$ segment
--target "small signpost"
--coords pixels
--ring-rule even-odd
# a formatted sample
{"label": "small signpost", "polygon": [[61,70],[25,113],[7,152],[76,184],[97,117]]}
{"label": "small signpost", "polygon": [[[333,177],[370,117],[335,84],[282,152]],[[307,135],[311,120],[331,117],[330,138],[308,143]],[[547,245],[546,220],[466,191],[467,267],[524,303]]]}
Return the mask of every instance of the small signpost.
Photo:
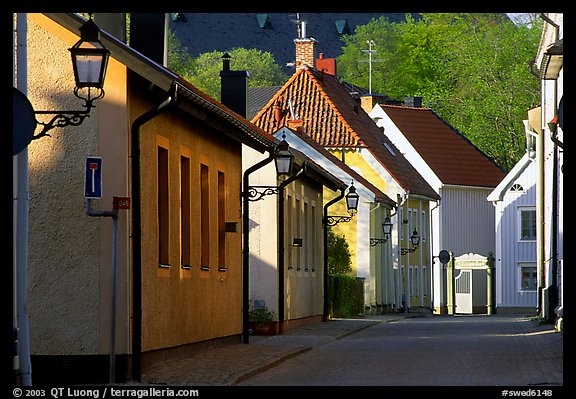
{"label": "small signpost", "polygon": [[115,379],[115,347],[116,325],[116,294],[117,254],[118,228],[118,210],[123,209],[130,209],[130,197],[113,197],[113,211],[101,211],[93,210],[91,206],[91,199],[102,199],[102,158],[98,157],[87,157],[85,165],[85,185],[84,194],[85,210],[89,217],[111,217],[113,221],[113,234],[111,276],[112,274],[111,288],[112,292],[111,305],[111,321],[110,344],[110,362],[109,377],[110,383],[114,383]]}

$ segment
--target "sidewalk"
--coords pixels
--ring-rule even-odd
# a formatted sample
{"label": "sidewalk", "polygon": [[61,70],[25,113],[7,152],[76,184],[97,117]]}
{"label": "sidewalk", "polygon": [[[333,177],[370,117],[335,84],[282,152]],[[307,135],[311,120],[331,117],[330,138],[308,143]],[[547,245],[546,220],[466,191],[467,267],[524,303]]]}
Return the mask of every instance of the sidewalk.
{"label": "sidewalk", "polygon": [[362,319],[334,319],[327,322],[318,322],[305,325],[288,331],[281,335],[269,336],[250,336],[249,344],[234,344],[204,351],[189,358],[168,361],[155,366],[142,374],[142,384],[182,385],[207,386],[230,386],[276,365],[292,357],[316,347],[341,338],[380,322],[391,322],[416,315],[391,314],[387,315],[372,315]]}

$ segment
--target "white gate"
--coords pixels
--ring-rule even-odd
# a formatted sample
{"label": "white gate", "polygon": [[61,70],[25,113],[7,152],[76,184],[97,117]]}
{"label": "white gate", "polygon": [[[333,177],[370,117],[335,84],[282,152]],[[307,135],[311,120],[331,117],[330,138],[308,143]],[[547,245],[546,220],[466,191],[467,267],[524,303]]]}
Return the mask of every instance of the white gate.
{"label": "white gate", "polygon": [[472,286],[473,288],[472,279],[473,275],[471,270],[460,269],[460,273],[455,277],[455,312],[462,314],[473,314],[473,299]]}

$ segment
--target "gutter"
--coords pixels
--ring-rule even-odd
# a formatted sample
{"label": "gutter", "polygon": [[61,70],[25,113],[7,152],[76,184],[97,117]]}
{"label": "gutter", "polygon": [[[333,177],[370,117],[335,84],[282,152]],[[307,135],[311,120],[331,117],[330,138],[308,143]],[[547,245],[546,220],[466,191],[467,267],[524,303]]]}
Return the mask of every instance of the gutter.
{"label": "gutter", "polygon": [[167,98],[155,108],[148,111],[141,115],[133,121],[131,128],[131,163],[132,177],[131,184],[132,206],[132,256],[133,261],[132,268],[132,302],[133,308],[132,339],[132,379],[135,381],[141,381],[142,326],[142,265],[141,252],[142,248],[141,235],[141,184],[140,161],[140,129],[145,124],[167,110],[176,100],[176,86],[173,85]]}

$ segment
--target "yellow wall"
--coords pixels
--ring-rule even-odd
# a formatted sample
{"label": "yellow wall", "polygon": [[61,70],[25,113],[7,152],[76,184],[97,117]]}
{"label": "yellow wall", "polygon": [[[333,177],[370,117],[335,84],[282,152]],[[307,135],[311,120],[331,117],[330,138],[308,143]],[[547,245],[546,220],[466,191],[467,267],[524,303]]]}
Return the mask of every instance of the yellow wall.
{"label": "yellow wall", "polygon": [[[423,302],[425,307],[429,305],[431,291],[430,287],[431,263],[429,252],[429,231],[427,231],[426,240],[421,240],[419,247],[416,251],[407,255],[399,255],[399,264],[404,266],[404,291],[408,296],[408,280],[409,266],[417,266],[421,273],[423,265],[426,265],[426,283],[428,287],[427,291],[428,295],[421,300],[421,296],[410,296],[410,306],[421,306]],[[353,150],[345,150],[344,156],[340,150],[331,150],[332,154],[341,159],[349,166],[357,171],[375,186],[383,192],[387,192],[386,182],[371,165],[366,162],[366,161],[358,151]],[[429,218],[429,201],[412,196],[406,201],[402,207],[402,211],[405,219],[409,209],[418,209],[418,221],[422,215],[421,211],[425,212],[427,230],[429,230],[430,221]],[[355,223],[346,223],[336,226],[335,231],[344,233],[352,251],[355,251],[356,245],[356,236]],[[400,248],[410,248],[409,239],[412,232],[408,232],[407,224],[402,226],[405,230],[404,239],[400,241]],[[345,212],[339,214],[346,214],[345,203],[339,203],[332,208],[332,215],[336,212]],[[418,222],[418,230],[421,236],[420,227],[420,222]],[[336,206],[342,207],[336,211]],[[354,270],[355,265],[353,261]]]}
{"label": "yellow wall", "polygon": [[[348,244],[351,257],[351,271],[348,275],[355,277],[357,272],[357,261],[356,257],[357,251],[356,252],[357,244],[357,218],[353,217],[350,222],[342,222],[329,228],[336,234],[344,236]],[[349,216],[345,199],[345,197],[328,208],[328,216]],[[340,192],[335,192],[324,187],[323,194],[324,198],[323,202],[325,204],[332,200],[340,194]]]}
{"label": "yellow wall", "polygon": [[[167,112],[152,120],[141,128],[142,202],[142,239],[143,351],[174,346],[242,333],[241,248],[241,226],[240,203],[241,179],[241,149],[240,144],[225,137],[216,131],[188,120],[173,112]],[[160,267],[158,259],[158,241],[157,156],[158,146],[168,149],[169,189],[169,268]],[[181,267],[180,228],[180,155],[189,156],[191,168],[190,182],[191,204],[191,269],[185,270]],[[201,257],[200,164],[208,166],[209,207],[208,259],[209,270],[201,270]],[[218,171],[225,173],[226,193],[225,222],[238,222],[238,233],[224,233],[226,249],[225,265],[219,265],[219,237],[218,214]],[[132,115],[136,117],[151,108],[152,104],[143,105],[135,102]],[[219,271],[219,266],[226,266],[226,271]]]}

